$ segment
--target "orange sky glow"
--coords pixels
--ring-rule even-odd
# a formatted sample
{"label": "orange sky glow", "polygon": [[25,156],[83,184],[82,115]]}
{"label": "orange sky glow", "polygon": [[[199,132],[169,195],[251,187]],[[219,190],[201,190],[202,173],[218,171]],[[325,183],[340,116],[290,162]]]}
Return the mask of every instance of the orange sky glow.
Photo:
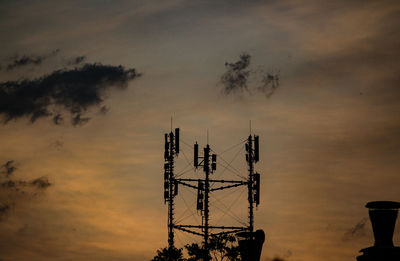
{"label": "orange sky glow", "polygon": [[[139,260],[150,260],[161,247],[167,246],[167,209],[163,199],[163,167],[164,133],[170,131],[170,117],[181,132],[182,150],[176,162],[176,171],[183,170],[193,157],[192,144],[197,141],[201,147],[206,144],[208,129],[210,146],[245,177],[247,170],[243,145],[224,151],[248,138],[250,119],[252,123],[252,132],[260,136],[260,161],[255,168],[261,175],[261,202],[255,214],[255,227],[264,229],[266,236],[261,261],[269,261],[276,256],[288,261],[355,261],[359,250],[374,243],[365,203],[376,200],[400,201],[400,102],[400,37],[398,33],[400,9],[399,1],[290,1],[235,1],[138,0],[96,1],[6,1],[0,5],[0,30],[2,37],[0,53],[0,101],[4,103],[5,83],[44,78],[58,70],[65,71],[97,64],[134,68],[139,74],[133,76],[116,71],[122,79],[109,83],[103,78],[96,83],[104,93],[102,100],[90,104],[77,113],[69,102],[47,106],[50,113],[64,115],[60,125],[48,114],[31,123],[29,114],[6,121],[9,109],[0,104],[0,138],[0,182],[21,180],[30,181],[41,176],[52,184],[45,188],[25,185],[18,190],[0,185],[0,207],[8,205],[9,209],[0,212],[0,260]],[[226,70],[225,62],[236,62],[244,52],[251,56],[249,70],[253,73],[267,71],[279,73],[279,87],[269,96],[257,89],[257,78],[248,82],[249,90],[225,93],[220,78]],[[240,187],[227,192],[215,193],[211,199],[211,223],[236,225],[247,222],[246,188]],[[195,208],[196,194],[183,186],[177,201],[177,219],[189,223],[198,223],[201,219]],[[194,235],[176,232],[177,247],[202,240]],[[216,178],[237,179],[235,173],[224,170],[224,162],[219,159]],[[5,163],[12,160],[16,169],[7,177]],[[394,237],[395,245],[400,245],[400,225],[398,220]],[[190,171],[186,177],[198,177],[202,173]],[[364,223],[359,231],[350,232],[359,223]],[[27,101],[16,98],[15,103],[20,105]]]}

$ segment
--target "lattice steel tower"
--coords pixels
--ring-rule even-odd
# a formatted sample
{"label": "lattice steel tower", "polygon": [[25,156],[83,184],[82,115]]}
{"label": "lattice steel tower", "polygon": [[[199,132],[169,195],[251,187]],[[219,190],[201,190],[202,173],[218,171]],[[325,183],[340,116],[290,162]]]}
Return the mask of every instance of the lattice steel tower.
{"label": "lattice steel tower", "polygon": [[[169,248],[174,248],[174,229],[176,229],[203,237],[204,248],[207,254],[209,250],[209,240],[210,236],[215,235],[228,234],[245,231],[253,233],[254,227],[254,207],[260,203],[260,174],[254,171],[254,166],[259,160],[259,137],[255,135],[251,135],[244,141],[246,152],[246,160],[248,167],[248,176],[246,180],[235,180],[211,179],[210,176],[217,170],[217,154],[212,153],[209,143],[203,149],[203,155],[199,156],[199,146],[196,141],[194,145],[194,152],[193,165],[196,170],[202,167],[204,174],[204,178],[175,178],[174,173],[174,159],[179,153],[179,129],[177,128],[174,133],[165,134],[164,175],[164,199],[166,204],[168,201],[168,244]],[[210,214],[210,193],[221,190],[247,185],[248,191],[248,226],[213,226],[209,224]],[[178,185],[182,185],[197,190],[197,200],[196,209],[201,212],[202,221],[202,225],[184,224],[176,224],[174,221],[174,197],[178,195]],[[210,229],[219,231],[215,233],[210,233]],[[215,188],[209,184],[219,184]],[[205,259],[209,259],[208,255]]]}

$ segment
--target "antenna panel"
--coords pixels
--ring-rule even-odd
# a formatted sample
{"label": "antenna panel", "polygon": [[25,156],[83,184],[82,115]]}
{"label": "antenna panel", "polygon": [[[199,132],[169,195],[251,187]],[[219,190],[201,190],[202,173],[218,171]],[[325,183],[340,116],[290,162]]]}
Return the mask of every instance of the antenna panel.
{"label": "antenna panel", "polygon": [[180,147],[179,149],[180,144],[179,142],[180,134],[180,130],[181,129],[177,128],[175,130],[175,150],[176,154],[179,154],[179,151]]}
{"label": "antenna panel", "polygon": [[259,173],[255,173],[254,176],[254,191],[255,189],[254,198],[254,202],[257,204],[255,205],[259,205],[260,201],[260,175]]}
{"label": "antenna panel", "polygon": [[259,136],[254,136],[254,142],[255,146],[254,153],[255,151],[254,158],[255,162],[258,162],[259,160]]}
{"label": "antenna panel", "polygon": [[169,135],[169,142],[170,140],[169,145],[170,153],[173,154],[174,142],[174,136],[173,132],[170,132]]}
{"label": "antenna panel", "polygon": [[209,152],[210,150],[208,144],[207,147],[204,148],[204,162],[203,167],[205,172],[208,172],[209,170]]}
{"label": "antenna panel", "polygon": [[198,146],[197,141],[194,145],[194,167],[197,168],[198,166]]}
{"label": "antenna panel", "polygon": [[216,154],[212,154],[212,170],[215,171],[216,169],[216,165],[217,155]]}
{"label": "antenna panel", "polygon": [[197,204],[197,210],[203,210],[203,205],[204,193],[203,195],[204,191],[204,185],[202,181],[199,181],[198,183],[198,187]]}

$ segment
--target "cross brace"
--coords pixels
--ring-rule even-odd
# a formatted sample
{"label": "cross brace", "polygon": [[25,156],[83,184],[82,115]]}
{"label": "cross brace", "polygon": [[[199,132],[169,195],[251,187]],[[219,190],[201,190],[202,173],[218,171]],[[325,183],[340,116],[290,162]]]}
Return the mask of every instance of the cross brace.
{"label": "cross brace", "polygon": [[[215,229],[247,229],[247,227],[243,227],[229,226],[208,226],[208,228]],[[206,226],[198,225],[174,225],[175,228],[203,228]]]}

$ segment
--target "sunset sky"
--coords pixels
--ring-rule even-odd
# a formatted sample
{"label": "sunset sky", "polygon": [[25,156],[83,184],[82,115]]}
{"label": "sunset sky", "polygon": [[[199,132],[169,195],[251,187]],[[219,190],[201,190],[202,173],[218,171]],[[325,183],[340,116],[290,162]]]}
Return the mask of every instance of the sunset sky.
{"label": "sunset sky", "polygon": [[[202,173],[187,167],[193,157],[192,144],[197,141],[202,148],[207,142],[207,130],[211,147],[219,156],[216,178],[239,179],[247,174],[243,142],[248,136],[250,119],[253,133],[260,135],[260,161],[255,168],[261,175],[261,202],[255,214],[255,227],[263,229],[266,235],[261,261],[279,257],[287,261],[355,261],[359,250],[374,243],[365,203],[375,200],[400,201],[400,1],[329,1],[307,0],[302,1],[176,0],[76,0],[72,1],[2,0],[0,4],[0,204],[0,261],[78,260],[150,260],[159,248],[167,246],[167,208],[163,199],[164,133],[170,131],[173,116],[173,127],[181,128],[182,150],[177,161],[176,171],[190,170],[181,177],[201,177]],[[245,187],[215,194],[211,199],[211,223],[239,225],[247,220]],[[177,199],[177,219],[185,223],[195,223],[201,220],[195,209],[195,192],[183,187]],[[234,83],[231,92],[221,77],[247,53],[251,59],[245,67],[245,86]],[[177,231],[175,244],[179,247],[202,239]],[[395,245],[400,245],[400,225],[398,220],[394,238]],[[224,169],[229,161],[237,172]],[[266,76],[272,76],[275,82],[263,83]]]}

